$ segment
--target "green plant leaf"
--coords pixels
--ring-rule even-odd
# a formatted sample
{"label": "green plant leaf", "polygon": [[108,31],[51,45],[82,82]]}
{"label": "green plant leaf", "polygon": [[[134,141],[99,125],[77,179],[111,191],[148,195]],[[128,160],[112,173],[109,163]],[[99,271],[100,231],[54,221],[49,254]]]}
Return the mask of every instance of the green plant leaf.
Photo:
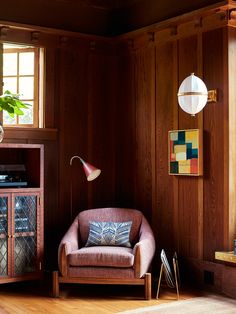
{"label": "green plant leaf", "polygon": [[32,105],[23,102],[19,99],[20,95],[11,93],[9,90],[6,90],[3,95],[0,96],[0,111],[3,110],[7,111],[10,116],[10,117],[14,118],[15,115],[24,115],[24,112],[19,108],[29,109],[29,105],[30,106]]}
{"label": "green plant leaf", "polygon": [[18,115],[24,115],[24,112],[20,109],[16,107],[14,109],[14,113]]}
{"label": "green plant leaf", "polygon": [[18,108],[23,108],[28,109],[28,106],[32,106],[29,104],[25,103],[18,100],[15,101],[15,102]]}
{"label": "green plant leaf", "polygon": [[12,95],[12,93],[8,90],[7,90],[3,93],[6,94]]}

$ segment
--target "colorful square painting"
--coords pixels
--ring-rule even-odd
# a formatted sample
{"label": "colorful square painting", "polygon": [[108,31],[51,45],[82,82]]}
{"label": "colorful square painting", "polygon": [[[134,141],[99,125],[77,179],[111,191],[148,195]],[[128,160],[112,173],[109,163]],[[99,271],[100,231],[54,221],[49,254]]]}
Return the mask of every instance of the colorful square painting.
{"label": "colorful square painting", "polygon": [[202,134],[201,130],[197,129],[190,129],[188,130],[177,130],[169,131],[169,174],[174,175],[193,175],[197,176],[202,175]]}

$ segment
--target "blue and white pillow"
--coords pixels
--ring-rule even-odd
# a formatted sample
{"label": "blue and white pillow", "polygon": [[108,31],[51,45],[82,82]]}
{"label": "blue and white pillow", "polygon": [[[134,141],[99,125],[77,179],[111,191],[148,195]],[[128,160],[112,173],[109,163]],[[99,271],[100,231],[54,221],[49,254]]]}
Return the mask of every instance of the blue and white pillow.
{"label": "blue and white pillow", "polygon": [[91,221],[89,222],[90,226],[89,234],[87,242],[85,245],[86,247],[91,246],[116,246],[131,247],[131,244],[129,238],[132,222],[133,221],[123,222],[105,222],[95,221]]}

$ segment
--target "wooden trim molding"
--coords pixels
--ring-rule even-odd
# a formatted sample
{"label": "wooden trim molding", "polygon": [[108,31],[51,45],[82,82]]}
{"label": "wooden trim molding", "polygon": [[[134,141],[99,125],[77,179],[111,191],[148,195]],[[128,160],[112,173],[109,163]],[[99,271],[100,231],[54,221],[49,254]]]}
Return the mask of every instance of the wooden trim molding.
{"label": "wooden trim molding", "polygon": [[23,128],[25,127],[20,128],[14,127],[15,128],[7,127],[3,129],[5,133],[4,136],[4,142],[7,140],[12,139],[16,139],[39,140],[43,140],[56,141],[58,137],[58,131],[57,129],[39,128]]}
{"label": "wooden trim molding", "polygon": [[96,49],[108,52],[109,53],[113,53],[114,48],[112,38],[106,38],[106,37],[84,34],[77,32],[65,31],[65,30],[50,28],[39,26],[34,25],[17,23],[12,21],[0,21],[0,39],[6,42],[14,42],[26,44],[35,44],[41,47],[61,47],[78,46],[82,49],[90,50],[91,42],[96,44]]}
{"label": "wooden trim molding", "polygon": [[67,37],[67,36],[72,37],[82,38],[92,40],[97,40],[106,42],[110,42],[110,38],[100,36],[85,34],[77,32],[63,30],[54,28],[46,27],[35,25],[20,23],[15,22],[11,21],[6,21],[0,20],[0,25],[1,33],[5,33],[10,29],[18,29],[27,31],[29,30],[35,34],[31,35],[31,36],[34,40],[36,36],[37,41],[38,40],[40,36],[40,34],[44,33],[48,33],[54,35],[58,35],[62,36]]}

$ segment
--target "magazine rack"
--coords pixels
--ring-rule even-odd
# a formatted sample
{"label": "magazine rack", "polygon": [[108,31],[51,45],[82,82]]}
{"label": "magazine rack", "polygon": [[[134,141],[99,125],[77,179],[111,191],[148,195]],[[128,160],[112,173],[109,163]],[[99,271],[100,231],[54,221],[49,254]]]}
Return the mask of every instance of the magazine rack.
{"label": "magazine rack", "polygon": [[175,251],[173,258],[173,265],[174,275],[173,277],[172,271],[167,258],[164,250],[162,250],[161,253],[161,262],[162,260],[160,271],[158,286],[157,291],[156,299],[160,298],[159,297],[160,288],[162,277],[163,272],[164,272],[166,284],[171,288],[176,288],[177,299],[179,300],[179,284],[180,280],[178,263],[177,254]]}

